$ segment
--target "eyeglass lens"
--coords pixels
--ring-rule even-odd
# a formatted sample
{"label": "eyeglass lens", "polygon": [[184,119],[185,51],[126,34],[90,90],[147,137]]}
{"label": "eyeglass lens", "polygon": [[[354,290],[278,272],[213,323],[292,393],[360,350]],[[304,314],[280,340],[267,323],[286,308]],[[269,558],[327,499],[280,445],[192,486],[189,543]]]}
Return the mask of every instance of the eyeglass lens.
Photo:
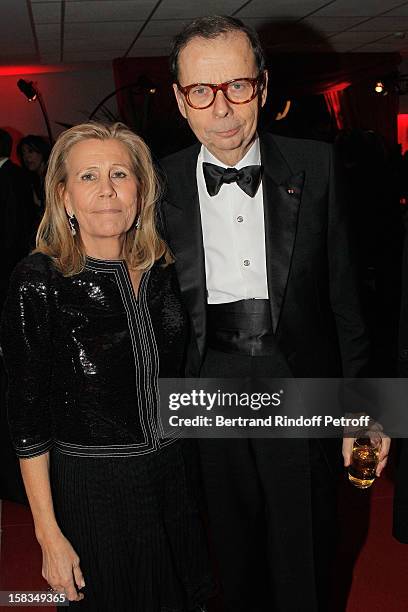
{"label": "eyeglass lens", "polygon": [[[229,101],[234,103],[244,103],[250,100],[253,96],[254,88],[251,82],[244,79],[230,82],[224,90],[224,94]],[[212,102],[216,95],[212,88],[206,85],[198,85],[189,90],[189,100],[192,105],[198,108],[207,106]]]}

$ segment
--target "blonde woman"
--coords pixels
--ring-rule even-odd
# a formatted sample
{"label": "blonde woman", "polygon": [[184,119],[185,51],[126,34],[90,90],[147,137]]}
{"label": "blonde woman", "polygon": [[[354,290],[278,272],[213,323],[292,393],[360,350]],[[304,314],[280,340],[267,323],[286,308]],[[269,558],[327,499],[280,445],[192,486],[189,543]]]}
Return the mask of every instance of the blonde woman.
{"label": "blonde woman", "polygon": [[155,229],[155,205],[158,189],[150,154],[144,142],[121,123],[110,126],[90,122],[70,129],[60,136],[52,151],[46,177],[46,210],[38,231],[36,250],[16,267],[3,317],[2,342],[9,379],[8,409],[10,426],[43,555],[43,575],[54,590],[65,593],[74,608],[99,612],[116,610],[150,612],[199,610],[211,591],[203,536],[192,492],[189,447],[181,441],[160,439],[152,415],[156,407],[158,374],[169,377],[182,375],[186,333],[186,322],[169,252]]}

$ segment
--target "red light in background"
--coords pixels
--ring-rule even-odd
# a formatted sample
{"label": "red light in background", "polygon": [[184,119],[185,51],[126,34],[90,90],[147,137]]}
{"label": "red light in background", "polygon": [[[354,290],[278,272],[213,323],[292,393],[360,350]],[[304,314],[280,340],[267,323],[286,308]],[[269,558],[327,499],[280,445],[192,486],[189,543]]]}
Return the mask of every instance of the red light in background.
{"label": "red light in background", "polygon": [[63,64],[65,65],[59,64],[53,65],[28,65],[12,66],[0,65],[0,76],[6,76],[40,74],[44,73],[67,72],[71,71],[75,68],[73,65]]}
{"label": "red light in background", "polygon": [[345,127],[344,123],[344,119],[342,114],[341,103],[344,90],[348,88],[351,84],[351,82],[345,81],[335,84],[328,84],[327,88],[323,92],[326,102],[327,107],[330,113],[334,118],[338,129],[341,130]]}
{"label": "red light in background", "polygon": [[330,93],[342,91],[346,89],[351,85],[351,81],[343,81],[339,83],[329,83],[325,89],[323,93],[325,93],[332,92]]}
{"label": "red light in background", "polygon": [[402,146],[402,153],[408,150],[408,114],[398,114],[398,141]]}

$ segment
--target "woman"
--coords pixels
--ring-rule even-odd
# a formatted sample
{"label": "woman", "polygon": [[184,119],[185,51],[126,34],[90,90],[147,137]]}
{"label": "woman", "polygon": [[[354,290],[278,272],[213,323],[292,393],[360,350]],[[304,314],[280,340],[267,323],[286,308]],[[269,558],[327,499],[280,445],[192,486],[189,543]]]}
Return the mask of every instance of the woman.
{"label": "woman", "polygon": [[73,127],[60,136],[51,154],[46,179],[46,210],[38,231],[36,251],[16,267],[4,313],[2,341],[9,382],[9,422],[35,524],[36,535],[43,551],[43,575],[54,590],[65,592],[72,606],[94,611],[178,612],[201,609],[213,586],[207,568],[204,540],[193,496],[192,461],[187,443],[159,437],[154,417],[158,402],[157,376],[176,377],[182,373],[186,332],[185,318],[169,253],[156,231],[154,221],[157,183],[148,149],[141,139],[121,124],[107,126],[89,123]]}

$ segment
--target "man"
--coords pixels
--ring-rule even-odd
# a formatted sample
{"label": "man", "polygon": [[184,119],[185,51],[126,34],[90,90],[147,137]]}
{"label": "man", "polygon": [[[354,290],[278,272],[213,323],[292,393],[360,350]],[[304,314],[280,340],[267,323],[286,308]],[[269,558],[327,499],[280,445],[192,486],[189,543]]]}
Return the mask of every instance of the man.
{"label": "man", "polygon": [[15,265],[28,253],[33,206],[31,187],[22,169],[10,160],[12,145],[12,137],[7,131],[0,129],[0,247],[2,267],[0,282],[0,310],[4,301],[7,290],[10,275]]}
{"label": "man", "polygon": [[[30,185],[22,169],[10,160],[12,148],[12,137],[7,131],[0,129],[0,315],[7,292],[10,276],[15,265],[28,253],[31,222],[30,212],[33,208],[32,194]],[[6,377],[2,359],[0,356],[0,465],[2,466],[0,474],[0,498],[25,502],[26,498],[18,464],[10,439],[5,410]]]}
{"label": "man", "polygon": [[[210,377],[301,377],[358,376],[366,365],[368,349],[349,261],[349,246],[330,146],[324,144],[256,134],[259,113],[266,100],[268,75],[257,33],[230,17],[204,17],[187,26],[175,40],[171,58],[175,94],[180,111],[201,143],[163,160],[168,189],[163,206],[163,229],[175,257],[180,285],[190,316],[194,335],[189,349],[187,375]],[[229,612],[290,612],[327,610],[327,591],[334,527],[336,473],[321,443],[314,440],[234,440],[200,440],[200,454],[212,536],[225,610]],[[348,462],[350,442],[345,451]]]}
{"label": "man", "polygon": [[[407,483],[408,463],[408,438],[402,438],[398,443],[398,458],[395,485],[395,492],[393,508],[393,535],[401,543],[408,544],[408,487]],[[398,375],[403,378],[408,378],[408,279],[407,275],[408,265],[408,241],[406,236],[405,240],[402,264],[402,287],[399,329]]]}

